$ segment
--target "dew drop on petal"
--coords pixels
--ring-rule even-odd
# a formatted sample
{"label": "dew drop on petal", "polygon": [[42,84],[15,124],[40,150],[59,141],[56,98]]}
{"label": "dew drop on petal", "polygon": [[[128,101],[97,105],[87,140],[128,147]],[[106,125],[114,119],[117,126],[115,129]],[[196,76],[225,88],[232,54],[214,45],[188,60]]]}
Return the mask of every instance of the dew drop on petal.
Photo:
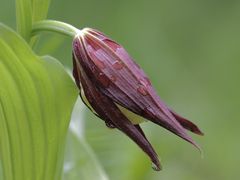
{"label": "dew drop on petal", "polygon": [[117,79],[116,76],[112,75],[111,74],[110,78],[112,82],[116,82]]}
{"label": "dew drop on petal", "polygon": [[121,70],[122,69],[124,65],[119,61],[115,61],[112,66],[113,66],[113,68],[117,70]]}
{"label": "dew drop on petal", "polygon": [[149,78],[148,77],[144,77],[145,81],[146,81],[147,85],[151,85],[151,82]]}
{"label": "dew drop on petal", "polygon": [[152,116],[153,117],[155,113],[154,112],[152,108],[150,107],[146,107],[142,110],[141,115],[144,116]]}
{"label": "dew drop on petal", "polygon": [[156,171],[160,171],[162,169],[156,165],[156,164],[152,162],[152,169]]}
{"label": "dew drop on petal", "polygon": [[98,68],[103,69],[107,68],[106,67],[104,63],[103,61],[102,63],[102,61],[98,59],[94,59],[94,62]]}
{"label": "dew drop on petal", "polygon": [[105,122],[106,126],[111,129],[115,128],[115,126],[112,122],[106,121]]}
{"label": "dew drop on petal", "polygon": [[142,77],[144,78],[139,79],[140,84],[146,87],[149,86],[151,86],[151,82],[150,81],[147,77]]}
{"label": "dew drop on petal", "polygon": [[139,87],[137,89],[138,93],[139,93],[144,96],[148,95],[148,92],[145,86],[143,85],[139,85]]}
{"label": "dew drop on petal", "polygon": [[107,76],[102,73],[99,73],[98,78],[98,79],[105,88],[109,87],[110,85],[110,81]]}
{"label": "dew drop on petal", "polygon": [[104,41],[115,53],[120,47],[121,49],[121,46],[115,42],[111,40],[107,39],[105,39]]}
{"label": "dew drop on petal", "polygon": [[[94,63],[98,68],[102,69],[106,68],[106,66],[97,53],[89,51],[89,54],[91,58]],[[96,52],[98,52],[97,50]]]}

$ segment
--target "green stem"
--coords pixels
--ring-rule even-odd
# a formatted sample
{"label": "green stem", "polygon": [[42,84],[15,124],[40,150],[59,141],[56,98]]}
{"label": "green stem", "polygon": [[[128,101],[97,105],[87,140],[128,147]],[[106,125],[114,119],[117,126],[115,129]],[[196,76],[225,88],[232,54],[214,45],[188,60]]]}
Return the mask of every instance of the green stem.
{"label": "green stem", "polygon": [[75,37],[77,33],[79,33],[80,30],[73,26],[69,24],[63,22],[52,20],[41,20],[43,21],[39,21],[33,24],[32,31],[32,35],[35,35],[41,32],[45,31],[50,32],[54,32],[65,35],[69,36],[73,38]]}

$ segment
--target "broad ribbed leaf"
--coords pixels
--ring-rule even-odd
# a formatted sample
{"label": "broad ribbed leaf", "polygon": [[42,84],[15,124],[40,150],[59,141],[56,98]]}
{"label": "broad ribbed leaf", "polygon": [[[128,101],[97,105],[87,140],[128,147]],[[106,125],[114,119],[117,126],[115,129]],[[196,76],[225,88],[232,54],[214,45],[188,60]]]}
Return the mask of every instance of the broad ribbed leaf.
{"label": "broad ribbed leaf", "polygon": [[15,0],[16,6],[16,20],[17,30],[20,35],[28,42],[29,41],[31,36],[32,22],[32,14],[31,1],[29,0]]}
{"label": "broad ribbed leaf", "polygon": [[[48,10],[51,0],[28,0],[31,1],[32,9],[32,23],[42,20],[46,19],[48,12]],[[34,47],[38,41],[39,37],[38,36],[34,36],[34,38],[33,36],[30,43],[32,47]]]}
{"label": "broad ribbed leaf", "polygon": [[47,16],[48,10],[51,0],[31,0],[32,4],[32,18],[33,22],[39,21],[45,19]]}
{"label": "broad ribbed leaf", "polygon": [[25,42],[25,41],[4,25],[0,24],[0,155],[2,163],[3,173],[4,179],[9,180],[59,180],[61,175],[63,160],[64,145],[72,109],[77,96],[77,91],[71,79],[60,64],[50,56],[39,57],[34,54]]}
{"label": "broad ribbed leaf", "polygon": [[[48,10],[51,0],[15,0],[16,6],[16,14],[17,30],[20,35],[28,42],[30,41],[31,37],[32,24],[37,21],[44,20],[47,16]],[[36,42],[36,38],[33,38],[35,39],[31,41],[32,45]]]}

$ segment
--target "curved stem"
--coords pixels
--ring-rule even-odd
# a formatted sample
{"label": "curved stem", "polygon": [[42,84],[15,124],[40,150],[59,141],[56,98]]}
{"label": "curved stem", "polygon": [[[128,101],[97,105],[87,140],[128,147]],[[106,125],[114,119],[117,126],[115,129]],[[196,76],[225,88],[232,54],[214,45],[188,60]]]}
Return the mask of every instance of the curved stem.
{"label": "curved stem", "polygon": [[73,38],[74,38],[77,33],[79,33],[80,30],[73,26],[69,24],[63,22],[52,20],[42,20],[44,21],[39,21],[33,24],[32,31],[32,35],[35,35],[39,33],[44,31],[49,32],[54,32],[65,35],[69,36]]}

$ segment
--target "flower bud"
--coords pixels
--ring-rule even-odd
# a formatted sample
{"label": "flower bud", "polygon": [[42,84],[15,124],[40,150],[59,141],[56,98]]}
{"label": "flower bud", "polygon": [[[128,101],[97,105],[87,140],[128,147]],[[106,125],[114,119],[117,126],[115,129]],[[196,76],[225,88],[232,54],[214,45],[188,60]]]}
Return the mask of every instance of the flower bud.
{"label": "flower bud", "polygon": [[122,131],[134,141],[147,153],[154,164],[155,170],[160,170],[160,164],[157,155],[141,129],[137,119],[144,118],[170,131],[199,148],[198,146],[187,133],[185,129],[192,131],[194,133],[201,135],[203,134],[196,125],[172,111],[163,103],[152,86],[150,81],[142,69],[138,66],[121,45],[112,40],[102,33],[96,30],[88,28],[84,28],[74,39],[73,44],[73,73],[76,83],[80,90],[80,95],[87,106],[100,118],[105,122],[107,126],[112,128],[115,127]]}

